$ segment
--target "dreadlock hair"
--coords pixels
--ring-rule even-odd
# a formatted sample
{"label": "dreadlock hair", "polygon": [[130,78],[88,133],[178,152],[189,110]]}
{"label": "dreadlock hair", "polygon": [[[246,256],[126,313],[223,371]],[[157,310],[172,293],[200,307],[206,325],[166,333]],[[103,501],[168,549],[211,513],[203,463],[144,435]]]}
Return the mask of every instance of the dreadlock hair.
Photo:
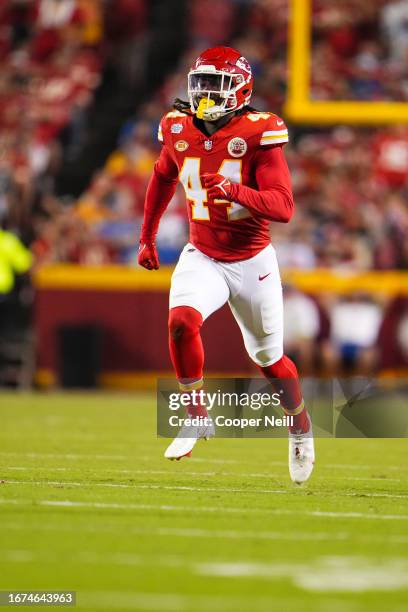
{"label": "dreadlock hair", "polygon": [[188,115],[191,114],[190,104],[186,101],[183,100],[179,98],[175,98],[173,105],[173,108],[178,111]]}

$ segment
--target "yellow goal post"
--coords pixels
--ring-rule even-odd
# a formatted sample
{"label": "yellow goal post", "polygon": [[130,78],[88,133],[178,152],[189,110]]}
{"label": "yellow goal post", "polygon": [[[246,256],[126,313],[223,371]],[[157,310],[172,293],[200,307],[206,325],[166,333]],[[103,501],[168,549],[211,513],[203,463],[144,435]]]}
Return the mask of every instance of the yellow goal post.
{"label": "yellow goal post", "polygon": [[340,123],[369,125],[408,124],[408,103],[402,102],[378,101],[371,102],[361,101],[316,101],[311,99],[310,91],[312,64],[312,6],[313,0],[289,0],[290,6],[288,56],[288,92],[285,107],[285,114],[287,118],[296,123],[311,124],[336,124]]}

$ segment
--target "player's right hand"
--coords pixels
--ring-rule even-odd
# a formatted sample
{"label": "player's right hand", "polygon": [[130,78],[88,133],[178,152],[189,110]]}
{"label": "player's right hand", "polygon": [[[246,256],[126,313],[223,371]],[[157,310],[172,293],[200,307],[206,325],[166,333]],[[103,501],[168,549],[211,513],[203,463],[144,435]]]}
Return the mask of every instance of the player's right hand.
{"label": "player's right hand", "polygon": [[138,261],[139,265],[149,270],[158,270],[160,265],[157,251],[155,243],[152,241],[140,241],[139,251],[138,256]]}

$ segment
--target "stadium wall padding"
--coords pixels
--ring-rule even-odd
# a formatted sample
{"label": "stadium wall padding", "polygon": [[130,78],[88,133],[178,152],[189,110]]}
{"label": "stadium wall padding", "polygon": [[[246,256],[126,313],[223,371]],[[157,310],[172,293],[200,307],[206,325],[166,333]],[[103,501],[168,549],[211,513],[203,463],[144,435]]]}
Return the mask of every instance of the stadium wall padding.
{"label": "stadium wall padding", "polygon": [[[173,268],[164,266],[158,271],[148,272],[144,270],[118,266],[95,268],[66,264],[42,267],[34,275],[36,294],[34,314],[36,342],[37,383],[44,387],[57,383],[58,359],[58,331],[62,326],[90,324],[102,328],[102,365],[101,384],[109,387],[150,388],[158,377],[172,376],[167,342],[168,292]],[[328,270],[309,271],[285,271],[283,279],[310,293],[366,291],[388,295],[408,295],[408,274],[401,272],[336,273]],[[209,318],[203,329],[203,339],[206,351],[206,372],[210,375],[229,375],[246,374],[257,371],[246,355],[239,329],[229,310],[227,306]]]}
{"label": "stadium wall padding", "polygon": [[[62,326],[90,324],[102,328],[102,371],[101,382],[104,386],[119,387],[149,387],[152,378],[171,376],[171,364],[168,353],[167,334],[168,302],[167,292],[141,290],[133,291],[114,291],[52,289],[38,291],[36,296],[35,321],[37,344],[37,382],[43,386],[55,383],[58,369],[58,331]],[[249,373],[253,368],[245,352],[238,327],[227,306],[208,319],[203,331],[203,339],[206,349],[206,371],[212,373]]]}

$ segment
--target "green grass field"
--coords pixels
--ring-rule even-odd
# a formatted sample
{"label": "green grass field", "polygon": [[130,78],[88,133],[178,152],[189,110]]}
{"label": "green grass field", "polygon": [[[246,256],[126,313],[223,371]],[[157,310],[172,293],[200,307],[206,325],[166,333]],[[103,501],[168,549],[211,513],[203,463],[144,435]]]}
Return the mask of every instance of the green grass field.
{"label": "green grass field", "polygon": [[161,457],[168,441],[156,438],[154,397],[150,395],[98,394],[0,395],[0,590],[76,590],[79,610],[127,610],[183,612],[257,612],[262,611],[292,612],[405,612],[408,608],[408,445],[406,440],[317,440],[317,463],[312,480],[304,487],[295,487],[288,478],[286,440],[215,440],[198,444],[191,459],[171,463]]}

